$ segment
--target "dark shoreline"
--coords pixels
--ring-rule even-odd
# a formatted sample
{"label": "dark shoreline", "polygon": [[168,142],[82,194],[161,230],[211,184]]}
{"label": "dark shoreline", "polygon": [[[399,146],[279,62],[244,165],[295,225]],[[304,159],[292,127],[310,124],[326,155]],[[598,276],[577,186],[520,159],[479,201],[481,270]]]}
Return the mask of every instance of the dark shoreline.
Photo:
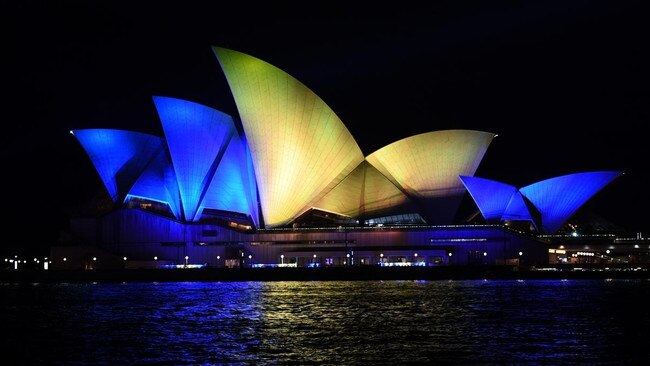
{"label": "dark shoreline", "polygon": [[625,267],[607,270],[596,268],[586,268],[582,270],[571,268],[557,268],[553,270],[541,270],[504,266],[487,266],[459,267],[401,267],[397,268],[373,267],[358,267],[350,268],[342,267],[320,268],[241,268],[237,269],[217,268],[187,269],[122,269],[100,270],[61,270],[39,271],[32,270],[0,271],[0,283],[72,283],[95,282],[192,282],[205,281],[209,282],[250,281],[347,281],[388,280],[474,280],[478,279],[509,280],[582,279],[650,279],[650,271],[646,268]]}

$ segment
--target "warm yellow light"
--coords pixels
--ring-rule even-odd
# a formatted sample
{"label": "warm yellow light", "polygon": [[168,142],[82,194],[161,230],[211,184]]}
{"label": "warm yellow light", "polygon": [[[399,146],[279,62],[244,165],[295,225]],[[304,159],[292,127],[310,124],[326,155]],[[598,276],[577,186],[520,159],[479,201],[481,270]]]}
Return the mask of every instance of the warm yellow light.
{"label": "warm yellow light", "polygon": [[465,192],[463,185],[459,178],[460,175],[472,176],[476,170],[494,136],[492,133],[468,130],[443,130],[415,135],[398,141],[384,147],[369,155],[366,160],[397,185],[410,194],[420,197],[439,197]]}
{"label": "warm yellow light", "polygon": [[364,161],[338,185],[328,193],[318,202],[314,206],[321,209],[334,212],[351,217],[358,217],[362,215],[370,215],[390,209],[404,204],[409,201],[408,197],[374,167],[366,161]]}
{"label": "warm yellow light", "polygon": [[266,225],[271,227],[285,224],[319,200],[363,161],[363,154],[352,136],[342,122],[325,102],[303,84],[280,69],[252,56],[223,48],[213,47],[214,51],[226,76],[236,103],[249,144],[258,185],[262,211]]}

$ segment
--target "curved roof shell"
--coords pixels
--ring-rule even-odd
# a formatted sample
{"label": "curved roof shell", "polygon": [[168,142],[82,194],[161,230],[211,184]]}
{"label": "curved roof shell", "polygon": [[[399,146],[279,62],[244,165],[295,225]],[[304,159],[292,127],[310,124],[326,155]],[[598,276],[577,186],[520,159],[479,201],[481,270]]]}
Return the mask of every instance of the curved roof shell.
{"label": "curved roof shell", "polygon": [[252,169],[249,169],[250,165],[250,156],[247,151],[244,141],[235,134],[230,141],[213,177],[199,208],[199,217],[204,208],[244,213],[250,216],[257,227],[259,225],[256,195],[256,188]]}
{"label": "curved roof shell", "polygon": [[575,173],[548,179],[524,187],[519,190],[541,213],[541,225],[543,232],[554,233],[583,205],[602,189],[623,173],[619,171],[596,171],[592,172]]}
{"label": "curved roof shell", "polygon": [[460,179],[477,205],[483,217],[489,222],[499,222],[504,214],[511,200],[513,195],[517,192],[517,188],[507,184],[492,180],[478,177],[460,176]]}
{"label": "curved roof shell", "polygon": [[198,208],[205,195],[209,185],[232,137],[236,132],[232,118],[228,115],[203,105],[174,98],[162,97],[154,97],[154,101],[165,135],[175,173],[177,178],[184,216],[187,221],[194,221],[199,219]]}
{"label": "curved roof shell", "polygon": [[365,160],[351,173],[333,189],[326,194],[314,207],[356,218],[372,217],[382,215],[386,212],[391,212],[396,208],[406,205],[412,206],[410,199],[382,174]]}
{"label": "curved roof shell", "polygon": [[164,147],[164,141],[159,137],[138,132],[110,129],[84,129],[71,131],[85,150],[95,167],[111,198],[114,202],[123,201],[126,195],[146,167]]}
{"label": "curved roof shell", "polygon": [[497,135],[493,133],[470,130],[442,130],[411,136],[385,146],[366,157],[367,161],[410,197],[417,199],[428,222],[432,224],[448,224],[453,218],[465,192],[465,188],[458,176],[472,176],[475,172],[492,140]]}
{"label": "curved roof shell", "polygon": [[282,70],[264,61],[246,54],[224,48],[212,47],[222,68],[234,97],[249,145],[258,186],[263,216],[266,225],[271,227],[286,224],[332,189],[363,161],[363,154],[347,128],[327,104],[306,86]]}
{"label": "curved roof shell", "polygon": [[513,186],[483,178],[471,177],[461,177],[485,219],[494,221],[515,220],[531,221],[539,231],[546,233],[555,233],[570,219],[572,215],[598,192],[623,173],[619,171],[596,171],[592,172],[576,173],[547,179],[516,190]]}
{"label": "curved roof shell", "polygon": [[176,219],[181,219],[181,211],[180,197],[177,180],[166,150],[161,150],[140,175],[127,195],[125,201],[132,197],[136,197],[156,201],[167,204],[170,210]]}

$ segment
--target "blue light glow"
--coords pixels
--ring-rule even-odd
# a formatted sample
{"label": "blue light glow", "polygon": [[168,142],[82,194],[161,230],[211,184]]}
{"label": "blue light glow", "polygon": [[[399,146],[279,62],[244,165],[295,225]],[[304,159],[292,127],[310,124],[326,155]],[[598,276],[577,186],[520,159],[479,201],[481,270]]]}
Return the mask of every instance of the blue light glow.
{"label": "blue light glow", "polygon": [[197,212],[199,208],[199,204],[208,189],[213,176],[231,138],[236,131],[231,116],[199,104],[178,99],[163,97],[153,97],[162,124],[178,184],[185,221],[195,221],[199,219]]}
{"label": "blue light glow", "polygon": [[110,129],[72,130],[72,135],[76,137],[92,161],[110,196],[114,202],[121,201],[125,198],[127,193],[151,160],[164,148],[163,140],[159,137],[142,133]]}
{"label": "blue light glow", "polygon": [[180,197],[177,183],[173,168],[165,151],[160,151],[158,155],[145,170],[132,187],[127,196],[127,201],[131,196],[149,199],[167,204],[176,219],[180,219]]}
{"label": "blue light glow", "polygon": [[487,222],[499,222],[501,219],[512,197],[517,191],[516,187],[496,181],[483,178],[464,176],[460,176],[461,181],[465,186]]}
{"label": "blue light glow", "polygon": [[503,215],[502,216],[502,220],[507,220],[530,221],[537,226],[532,217],[530,210],[526,204],[525,199],[519,191],[513,194]]}
{"label": "blue light glow", "polygon": [[240,138],[235,135],[231,140],[215,173],[202,202],[200,211],[205,208],[217,209],[242,213],[254,216],[251,207],[255,206],[254,199],[250,194],[246,151]]}
{"label": "blue light glow", "polygon": [[246,159],[246,178],[248,181],[247,185],[249,197],[250,197],[249,202],[250,206],[248,211],[251,213],[252,219],[256,226],[259,227],[259,208],[257,180],[254,171],[254,166],[252,156],[247,140],[244,135],[242,138],[242,146],[243,146]]}
{"label": "blue light glow", "polygon": [[585,203],[590,199],[599,191],[623,173],[619,171],[597,171],[593,172],[579,173],[566,175],[549,179],[535,183],[520,189],[521,193],[532,202],[542,215],[542,228],[545,233],[554,233]]}

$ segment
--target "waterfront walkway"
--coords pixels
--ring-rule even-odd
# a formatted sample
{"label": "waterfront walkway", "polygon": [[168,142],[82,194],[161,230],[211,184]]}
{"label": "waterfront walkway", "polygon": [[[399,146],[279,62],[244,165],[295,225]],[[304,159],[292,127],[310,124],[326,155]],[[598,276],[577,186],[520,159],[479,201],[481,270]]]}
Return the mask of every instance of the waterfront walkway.
{"label": "waterfront walkway", "polygon": [[650,271],[647,265],[609,268],[597,267],[568,267],[524,268],[509,266],[449,266],[427,267],[336,267],[314,268],[242,268],[154,269],[57,270],[8,270],[0,271],[0,282],[5,283],[27,282],[32,283],[93,282],[174,282],[197,281],[282,281],[383,280],[459,280],[482,279],[608,279],[629,278],[650,279]]}

